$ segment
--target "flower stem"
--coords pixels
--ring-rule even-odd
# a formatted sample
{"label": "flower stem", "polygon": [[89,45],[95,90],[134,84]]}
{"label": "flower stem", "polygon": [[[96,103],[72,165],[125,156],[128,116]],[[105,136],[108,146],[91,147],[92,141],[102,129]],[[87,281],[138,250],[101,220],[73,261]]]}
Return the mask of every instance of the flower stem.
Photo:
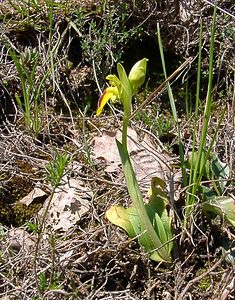
{"label": "flower stem", "polygon": [[125,113],[123,119],[123,123],[122,138],[122,144],[125,149],[128,150],[127,147],[127,130],[128,126],[129,118]]}

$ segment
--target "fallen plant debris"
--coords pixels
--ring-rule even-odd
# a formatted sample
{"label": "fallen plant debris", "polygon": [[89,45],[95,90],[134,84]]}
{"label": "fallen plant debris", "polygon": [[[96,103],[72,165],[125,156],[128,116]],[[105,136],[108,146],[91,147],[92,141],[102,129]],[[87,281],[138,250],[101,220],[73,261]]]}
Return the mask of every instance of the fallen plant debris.
{"label": "fallen plant debris", "polygon": [[30,193],[18,201],[21,203],[27,205],[25,206],[29,206],[32,203],[39,198],[45,198],[45,196],[47,196],[46,192],[45,192],[41,189],[37,187],[35,187]]}
{"label": "fallen plant debris", "polygon": [[[163,179],[168,177],[171,169],[170,164],[173,158],[165,152],[163,152],[161,148],[157,149],[156,145],[152,143],[150,138],[145,134],[142,140],[138,141],[138,135],[136,131],[128,126],[127,141],[131,160],[136,173],[136,176],[142,187],[146,189],[150,187],[151,178],[155,176],[159,177]],[[99,160],[103,161],[105,165],[105,169],[104,170],[108,173],[115,173],[117,177],[122,177],[122,171],[120,167],[121,162],[116,144],[116,139],[120,141],[121,139],[121,131],[119,130],[116,132],[111,131],[103,130],[101,135],[94,137],[91,142],[92,146],[92,157]]]}
{"label": "fallen plant debris", "polygon": [[89,210],[90,206],[90,201],[92,197],[92,191],[84,187],[81,180],[71,178],[71,179],[64,177],[62,180],[64,184],[56,189],[52,199],[48,198],[45,201],[42,208],[39,212],[39,215],[43,215],[47,206],[50,200],[50,204],[45,221],[45,223],[53,229],[51,230],[61,230],[65,232],[74,227]]}

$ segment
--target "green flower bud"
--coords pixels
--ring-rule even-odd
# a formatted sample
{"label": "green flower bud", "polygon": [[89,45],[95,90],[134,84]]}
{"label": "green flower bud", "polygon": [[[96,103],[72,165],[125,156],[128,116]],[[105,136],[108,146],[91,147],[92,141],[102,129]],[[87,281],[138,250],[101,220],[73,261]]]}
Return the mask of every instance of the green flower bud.
{"label": "green flower bud", "polygon": [[147,63],[148,59],[147,58],[143,58],[143,59],[137,62],[132,68],[129,74],[128,78],[130,82],[132,89],[132,95],[134,95],[139,87],[144,83],[146,74]]}

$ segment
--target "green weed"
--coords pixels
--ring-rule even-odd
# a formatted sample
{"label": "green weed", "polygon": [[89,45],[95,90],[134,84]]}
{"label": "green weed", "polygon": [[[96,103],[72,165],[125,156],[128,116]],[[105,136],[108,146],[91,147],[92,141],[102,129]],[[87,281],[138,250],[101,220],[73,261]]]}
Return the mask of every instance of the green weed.
{"label": "green weed", "polygon": [[[200,23],[199,44],[198,64],[197,75],[196,95],[194,119],[193,138],[192,150],[189,155],[188,166],[185,162],[184,150],[184,146],[182,142],[181,133],[173,93],[169,82],[167,87],[173,118],[175,122],[178,134],[178,138],[180,157],[180,161],[183,180],[183,186],[187,187],[186,201],[185,204],[184,225],[190,227],[194,217],[192,213],[199,200],[203,202],[203,212],[209,211],[226,219],[227,222],[234,226],[235,225],[234,202],[232,198],[222,196],[230,173],[228,166],[224,164],[211,152],[221,123],[224,117],[225,109],[221,115],[219,121],[215,129],[209,146],[207,144],[207,137],[209,129],[211,115],[212,115],[213,100],[212,85],[214,60],[213,62],[214,52],[214,42],[216,26],[216,6],[214,12],[211,31],[210,50],[209,62],[208,79],[207,93],[203,116],[202,115],[203,123],[201,135],[199,143],[199,149],[197,149],[196,140],[198,133],[197,123],[198,124],[200,110],[199,107],[201,103],[200,99],[201,81],[201,69],[202,29],[202,23]],[[191,117],[192,111],[192,101],[186,82],[186,118]],[[158,27],[158,40],[164,74],[166,79],[167,77],[164,58],[159,26]],[[206,179],[212,182],[212,187],[207,187],[202,184],[202,179]],[[188,178],[188,169],[189,171],[189,181]]]}
{"label": "green weed", "polygon": [[53,188],[57,188],[61,183],[62,178],[64,175],[65,169],[71,160],[71,159],[68,153],[66,152],[62,153],[64,154],[57,153],[55,160],[52,161],[47,164],[45,168],[46,168],[47,173],[48,177],[48,181],[50,182],[53,187]]}
{"label": "green weed", "polygon": [[27,222],[27,225],[26,223],[28,231],[31,232],[36,233],[34,234],[38,233],[38,224],[30,222]]}
{"label": "green weed", "polygon": [[[74,22],[70,21],[76,30],[80,37],[84,58],[87,63],[92,65],[95,79],[99,87],[98,78],[103,80],[104,74],[103,69],[108,70],[111,72],[116,62],[120,60],[123,50],[127,42],[141,31],[141,28],[127,29],[125,25],[125,19],[127,16],[124,11],[121,14],[112,9],[104,11],[101,19],[95,19],[90,17],[90,13],[85,12],[82,8],[76,11],[76,18]],[[105,2],[103,6],[105,8]]]}
{"label": "green weed", "polygon": [[158,112],[157,109],[153,108],[151,112],[151,113],[145,111],[139,112],[136,113],[136,118],[135,116],[136,121],[141,122],[144,126],[147,129],[160,138],[166,134],[168,134],[174,127],[174,121],[171,114],[167,111],[164,111],[161,113]]}
{"label": "green weed", "polygon": [[45,168],[48,176],[48,179],[52,186],[52,191],[47,205],[43,213],[41,221],[39,225],[38,224],[37,236],[36,247],[34,255],[34,272],[36,283],[37,289],[41,296],[42,296],[43,292],[43,290],[41,286],[41,282],[43,284],[43,288],[46,284],[45,279],[45,274],[41,274],[42,278],[38,281],[37,272],[37,262],[38,256],[39,246],[42,236],[42,234],[45,224],[46,217],[53,197],[58,187],[63,184],[62,179],[65,174],[67,165],[68,165],[71,160],[71,158],[66,151],[62,154],[58,153],[57,154],[54,160],[48,163]]}
{"label": "green weed", "polygon": [[33,129],[33,131],[37,133],[40,131],[39,110],[38,106],[39,102],[40,93],[43,83],[46,78],[37,86],[36,75],[36,69],[39,60],[39,56],[38,52],[28,48],[24,54],[18,53],[12,48],[9,52],[13,60],[19,75],[22,93],[22,97],[20,97],[18,93],[15,94],[16,100],[23,113],[26,129],[29,130]]}

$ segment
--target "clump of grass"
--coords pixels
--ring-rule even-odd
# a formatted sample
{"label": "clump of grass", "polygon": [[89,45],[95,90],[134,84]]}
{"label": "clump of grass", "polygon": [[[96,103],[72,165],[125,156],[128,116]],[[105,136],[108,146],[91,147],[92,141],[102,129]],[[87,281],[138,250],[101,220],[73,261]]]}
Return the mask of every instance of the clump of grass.
{"label": "clump of grass", "polygon": [[153,107],[151,111],[152,112],[141,111],[143,112],[137,112],[135,119],[137,122],[141,122],[145,128],[152,132],[152,133],[160,138],[166,134],[166,135],[173,130],[174,126],[174,121],[169,111],[163,111],[159,113],[158,109]]}
{"label": "clump of grass", "polygon": [[[198,64],[197,75],[196,96],[194,118],[192,149],[188,160],[189,170],[185,161],[184,146],[182,140],[182,134],[181,132],[173,94],[170,84],[167,84],[168,95],[170,102],[173,117],[178,135],[179,151],[183,185],[186,189],[186,193],[184,217],[183,223],[187,228],[191,228],[195,218],[195,208],[199,203],[203,203],[204,211],[211,211],[225,218],[227,222],[234,226],[235,222],[234,206],[233,201],[230,197],[221,197],[225,190],[229,174],[229,168],[218,159],[218,158],[212,151],[220,125],[224,118],[225,110],[223,110],[219,119],[218,123],[215,128],[209,146],[207,141],[212,113],[213,101],[213,88],[212,84],[213,80],[214,56],[214,45],[216,26],[216,15],[217,9],[215,5],[212,22],[210,42],[208,80],[206,100],[204,106],[204,111],[202,116],[199,115],[202,108],[200,99],[201,83],[201,61],[202,57],[201,53],[202,47],[202,22],[200,23],[199,44]],[[167,77],[159,26],[158,27],[158,39],[163,69],[166,79]],[[202,129],[199,142],[197,140],[198,132],[198,120],[201,116],[202,121]],[[203,178],[213,182],[213,188],[211,189],[202,185]],[[186,117],[189,117],[189,110],[188,96],[186,96]],[[213,179],[218,181],[217,186]],[[206,202],[208,199],[211,199],[210,203]],[[197,148],[197,141],[200,147]],[[186,84],[186,91],[188,90]]]}
{"label": "clump of grass", "polygon": [[43,87],[43,84],[46,79],[46,75],[41,81],[37,86],[36,81],[36,70],[39,60],[39,53],[29,48],[28,48],[24,55],[19,52],[18,53],[12,48],[9,52],[13,60],[19,75],[22,93],[22,97],[20,97],[18,93],[15,94],[16,100],[23,113],[25,124],[26,130],[30,131],[31,130],[37,134],[40,130],[39,103],[40,94]]}

